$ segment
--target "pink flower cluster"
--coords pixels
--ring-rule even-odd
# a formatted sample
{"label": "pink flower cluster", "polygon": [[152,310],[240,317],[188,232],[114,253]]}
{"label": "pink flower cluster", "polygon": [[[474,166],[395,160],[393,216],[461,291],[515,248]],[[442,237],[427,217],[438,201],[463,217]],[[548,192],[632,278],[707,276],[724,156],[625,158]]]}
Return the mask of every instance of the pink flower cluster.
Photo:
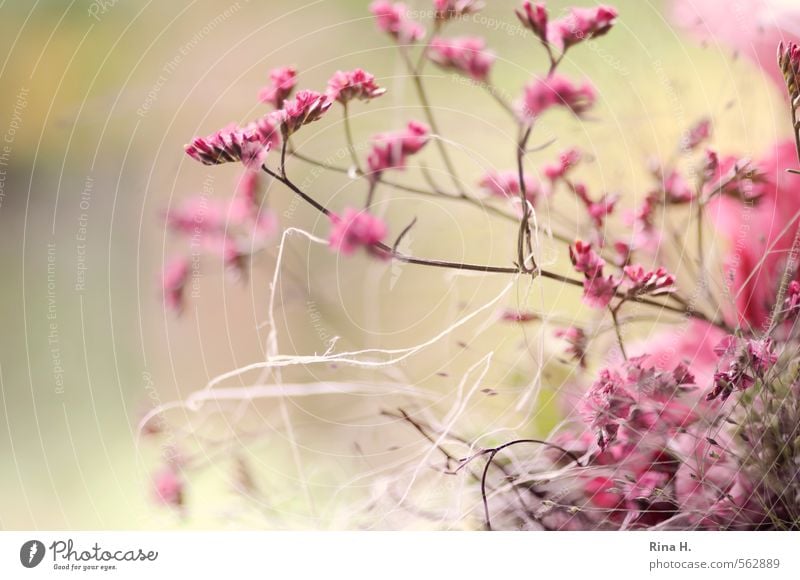
{"label": "pink flower cluster", "polygon": [[298,92],[294,100],[286,101],[280,112],[281,130],[284,138],[287,138],[298,130],[303,126],[318,120],[330,109],[332,103],[324,94],[309,90],[303,90]]}
{"label": "pink flower cluster", "polygon": [[719,358],[718,369],[714,376],[714,386],[707,396],[708,401],[719,397],[724,401],[735,391],[743,391],[752,387],[758,378],[763,378],[777,360],[772,339],[744,339],[729,334],[713,349]]}
{"label": "pink flower cluster", "polygon": [[583,41],[604,35],[612,28],[618,15],[614,8],[607,6],[599,6],[591,8],[571,8],[569,13],[560,19],[551,22],[544,2],[533,3],[529,0],[524,1],[521,8],[517,10],[517,16],[526,28],[530,29],[541,41],[555,46],[563,51]]}
{"label": "pink flower cluster", "polygon": [[334,101],[338,101],[343,104],[355,99],[366,101],[382,96],[387,90],[378,86],[373,75],[370,74],[361,69],[356,69],[352,71],[337,71],[328,82],[328,88],[326,93],[329,100]]}
{"label": "pink flower cluster", "polygon": [[421,39],[425,34],[425,28],[408,17],[408,13],[406,5],[400,2],[392,2],[388,0],[375,0],[369,7],[371,13],[374,15],[378,29],[388,34],[401,43],[410,43]]}
{"label": "pink flower cluster", "polygon": [[408,157],[417,153],[428,143],[430,130],[426,125],[412,120],[404,130],[376,135],[373,139],[373,146],[367,160],[370,180],[378,180],[383,172],[390,169],[401,169],[405,167]]}
{"label": "pink flower cluster", "polygon": [[569,250],[570,258],[574,267],[577,272],[584,274],[584,288],[583,299],[585,303],[594,308],[604,308],[608,306],[615,294],[620,281],[611,275],[605,277],[603,271],[606,262],[592,249],[591,245],[578,240],[574,246],[570,246]]}
{"label": "pink flower cluster", "polygon": [[282,108],[285,100],[291,95],[297,83],[297,71],[292,67],[281,67],[272,70],[270,73],[270,83],[264,87],[259,91],[258,97],[261,102],[272,105],[276,109]]}
{"label": "pink flower cluster", "polygon": [[[229,200],[222,200],[200,196],[190,197],[176,207],[169,210],[166,215],[167,226],[173,234],[188,241],[192,247],[192,251],[220,257],[225,266],[241,274],[248,255],[267,241],[277,229],[277,219],[273,212],[260,208],[258,193],[261,187],[260,174],[254,171],[246,170],[240,179],[235,196]],[[188,257],[176,257],[168,263],[162,274],[162,287],[165,305],[169,309],[180,312],[184,307],[185,290],[193,265]]]}
{"label": "pink flower cluster", "polygon": [[249,167],[257,169],[263,164],[270,150],[276,146],[280,138],[277,129],[277,115],[273,113],[243,127],[239,127],[233,123],[207,137],[196,137],[191,144],[185,146],[185,152],[194,159],[206,165],[214,165],[223,163],[240,161]]}
{"label": "pink flower cluster", "polygon": [[579,86],[562,75],[555,74],[547,78],[533,80],[525,87],[523,98],[518,104],[520,117],[530,122],[552,107],[565,107],[579,117],[584,115],[595,103],[597,97],[595,89],[588,81]]}
{"label": "pink flower cluster", "polygon": [[387,227],[381,219],[364,210],[359,210],[351,208],[346,208],[341,216],[332,212],[329,217],[332,225],[329,237],[329,244],[332,249],[344,255],[352,255],[357,249],[362,248],[366,249],[368,253],[380,258],[388,258],[389,254],[375,246],[381,242],[387,237]]}
{"label": "pink flower cluster", "polygon": [[431,41],[428,52],[428,58],[444,69],[451,69],[466,75],[479,82],[485,82],[488,78],[492,66],[495,60],[494,54],[486,50],[485,41],[480,37],[442,38],[438,37]]}

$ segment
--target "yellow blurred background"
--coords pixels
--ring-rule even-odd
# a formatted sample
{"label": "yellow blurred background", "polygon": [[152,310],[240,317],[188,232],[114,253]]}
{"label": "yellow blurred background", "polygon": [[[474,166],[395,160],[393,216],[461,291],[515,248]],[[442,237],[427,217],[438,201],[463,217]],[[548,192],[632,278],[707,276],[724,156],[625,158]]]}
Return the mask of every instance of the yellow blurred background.
{"label": "yellow blurred background", "polygon": [[[369,491],[370,479],[355,476],[391,463],[399,448],[418,453],[414,433],[379,414],[410,403],[404,396],[324,396],[266,400],[205,414],[177,408],[166,414],[174,434],[205,420],[181,451],[206,460],[190,481],[184,518],[153,503],[149,478],[160,462],[161,442],[137,441],[136,422],[155,404],[181,400],[219,374],[263,359],[266,315],[277,244],[255,260],[247,281],[228,281],[221,265],[210,260],[182,318],[162,309],[157,278],[165,260],[181,248],[165,230],[162,212],[186,196],[204,191],[223,198],[232,195],[239,168],[199,166],[184,155],[181,147],[194,135],[206,135],[230,121],[245,122],[266,112],[255,97],[272,67],[291,63],[300,70],[300,86],[321,90],[334,70],[364,67],[390,92],[371,105],[354,107],[356,142],[423,116],[399,58],[371,21],[365,0],[148,2],[9,0],[0,7],[1,68],[0,121],[4,150],[0,196],[0,321],[0,527],[6,529],[128,529],[174,527],[350,527],[350,507]],[[571,52],[562,71],[591,78],[599,90],[599,105],[583,123],[559,112],[547,117],[532,139],[535,145],[556,134],[557,144],[530,157],[532,172],[566,146],[582,146],[595,160],[580,171],[593,191],[619,191],[627,207],[642,199],[649,184],[645,163],[650,156],[669,157],[683,130],[704,114],[715,120],[714,145],[722,151],[755,157],[786,130],[780,97],[760,71],[715,46],[696,46],[668,24],[662,2],[618,0],[619,23],[610,35]],[[323,353],[331,336],[341,337],[336,349],[401,348],[426,341],[465,314],[494,298],[509,280],[505,277],[465,276],[419,267],[343,258],[294,237],[286,245],[275,309],[282,353]],[[561,410],[551,398],[568,375],[570,366],[547,362],[560,352],[549,327],[487,324],[496,308],[388,372],[371,372],[316,366],[285,370],[284,381],[400,381],[441,394],[431,408],[446,414],[468,369],[494,353],[480,387],[492,391],[472,397],[456,429],[465,436],[546,433],[557,423]],[[515,228],[464,205],[382,189],[378,200],[393,233],[418,218],[405,249],[421,256],[506,265],[513,260]],[[513,168],[515,131],[508,118],[480,88],[429,65],[425,73],[433,107],[463,180],[474,184],[488,168]],[[546,62],[540,47],[517,27],[512,1],[492,0],[477,20],[455,23],[450,34],[482,34],[499,56],[492,78],[512,100]],[[586,318],[576,291],[546,281],[522,282],[498,306],[532,308],[568,321]],[[335,209],[362,203],[365,185],[293,160],[288,167],[293,179]],[[308,155],[346,165],[340,111],[299,133],[297,144]],[[327,223],[280,186],[270,185],[266,203],[279,214],[281,225],[327,235]],[[258,480],[259,498],[244,501],[233,492],[241,464]],[[450,184],[433,146],[421,158],[441,184]],[[536,400],[517,406],[541,371],[545,387]],[[565,251],[545,253],[552,269],[566,272]],[[410,169],[396,179],[424,186],[418,170]],[[566,227],[573,236],[579,223],[568,205]],[[227,386],[252,384],[252,375],[226,382]],[[427,10],[428,1],[415,0],[413,9]],[[550,1],[553,13],[568,4]]]}

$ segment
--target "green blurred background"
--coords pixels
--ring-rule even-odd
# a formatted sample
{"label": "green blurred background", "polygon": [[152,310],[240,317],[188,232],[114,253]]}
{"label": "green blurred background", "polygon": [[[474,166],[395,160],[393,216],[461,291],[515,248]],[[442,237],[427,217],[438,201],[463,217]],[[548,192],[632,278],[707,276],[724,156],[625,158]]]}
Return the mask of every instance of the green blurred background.
{"label": "green blurred background", "polygon": [[[255,97],[272,66],[296,64],[303,87],[322,89],[333,70],[364,67],[391,92],[353,114],[357,142],[422,115],[399,58],[369,20],[366,0],[270,1],[116,2],[6,0],[0,7],[2,168],[0,207],[0,366],[0,528],[9,529],[212,527],[348,527],[348,507],[370,491],[366,479],[344,486],[354,475],[393,461],[398,448],[418,452],[413,434],[378,414],[409,402],[402,397],[295,397],[282,408],[275,399],[204,415],[175,408],[167,417],[176,434],[205,420],[180,451],[203,456],[206,464],[191,481],[185,518],[152,503],[150,476],[159,463],[164,441],[137,442],[136,421],[155,404],[179,400],[218,374],[264,358],[265,322],[275,248],[256,259],[248,281],[226,282],[220,263],[205,263],[199,290],[180,319],[160,305],[157,273],[177,245],[164,229],[163,210],[189,194],[208,191],[221,198],[232,195],[237,168],[205,168],[184,157],[181,146],[194,135],[209,133],[230,121],[247,121],[265,112]],[[591,77],[600,92],[599,105],[585,124],[558,112],[547,118],[533,142],[557,134],[559,147],[579,144],[596,158],[581,174],[594,190],[620,191],[629,205],[646,193],[648,156],[668,157],[683,130],[704,114],[717,122],[715,145],[724,151],[755,156],[785,130],[779,96],[758,70],[715,47],[694,45],[668,24],[661,2],[618,0],[620,23],[608,37],[574,50],[562,67],[567,74]],[[407,266],[376,264],[360,257],[346,261],[297,238],[288,243],[276,312],[282,351],[290,354],[323,352],[330,336],[342,337],[337,348],[404,347],[428,339],[463,314],[493,297],[507,282],[506,278],[464,277]],[[285,371],[285,381],[397,379],[442,394],[433,408],[447,411],[465,371],[492,350],[495,354],[481,385],[497,394],[474,396],[457,428],[463,435],[547,432],[559,418],[559,407],[551,398],[568,375],[568,367],[551,361],[558,349],[548,328],[484,325],[486,316],[388,373],[313,367]],[[383,191],[380,199],[393,232],[418,217],[408,250],[423,256],[507,264],[513,259],[514,228],[458,204]],[[452,149],[462,178],[474,183],[487,168],[513,168],[514,127],[481,89],[430,66],[426,79],[443,133],[462,147]],[[454,23],[452,34],[482,34],[500,57],[492,77],[511,99],[545,63],[541,49],[516,26],[512,1],[492,0],[478,21]],[[294,178],[335,209],[361,202],[364,186],[339,175],[318,174],[295,160],[289,166]],[[525,304],[514,304],[528,289],[525,282],[501,305],[529,307],[569,319],[586,317],[573,290],[537,281]],[[344,164],[341,117],[336,111],[299,135],[298,144],[307,154]],[[270,186],[266,199],[286,227],[302,227],[324,236],[328,226],[281,187]],[[233,492],[240,467],[247,464],[264,495],[244,501]],[[520,412],[515,407],[541,369],[546,389]],[[423,157],[440,183],[448,183],[432,146]],[[293,454],[283,419],[291,415],[300,458]],[[531,170],[553,157],[553,147],[531,157]],[[563,251],[547,254],[553,269],[565,269]],[[397,178],[421,185],[418,170]],[[428,1],[415,0],[414,9],[428,9]],[[567,3],[550,2],[555,13]],[[253,383],[246,376],[230,385]]]}

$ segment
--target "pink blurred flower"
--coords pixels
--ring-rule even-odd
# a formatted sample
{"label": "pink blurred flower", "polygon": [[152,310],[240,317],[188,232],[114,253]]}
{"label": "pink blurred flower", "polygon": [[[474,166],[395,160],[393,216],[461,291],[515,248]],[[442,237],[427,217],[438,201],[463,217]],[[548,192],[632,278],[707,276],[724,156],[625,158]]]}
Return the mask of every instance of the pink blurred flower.
{"label": "pink blurred flower", "polygon": [[683,137],[681,145],[684,150],[689,151],[696,149],[700,145],[707,141],[711,136],[712,129],[710,119],[706,118],[701,118],[696,124],[691,127]]}
{"label": "pink blurred flower", "polygon": [[545,79],[535,79],[526,85],[523,97],[518,106],[519,112],[523,119],[532,120],[554,106],[564,106],[580,117],[593,106],[597,97],[594,87],[587,81],[579,86],[563,76],[557,74]]}
{"label": "pink blurred flower", "polygon": [[613,26],[618,14],[613,7],[600,5],[592,8],[572,8],[567,16],[551,23],[548,28],[548,41],[555,45],[561,50],[565,50],[585,40],[598,37],[607,33]]}
{"label": "pink blurred flower", "polygon": [[591,278],[584,279],[584,285],[583,302],[590,306],[598,309],[607,307],[615,295],[619,280],[610,275],[607,277],[601,275]]}
{"label": "pink blurred flower", "polygon": [[366,101],[382,96],[387,91],[376,84],[374,76],[359,68],[352,71],[337,71],[328,82],[327,97],[332,101],[338,101],[345,104],[354,99]]}
{"label": "pink blurred flower", "polygon": [[171,260],[165,267],[162,273],[162,291],[165,306],[169,309],[177,312],[181,311],[184,305],[184,289],[189,278],[190,272],[190,266],[189,262],[186,258],[180,257]]}
{"label": "pink blurred flower", "polygon": [[376,0],[369,6],[370,12],[376,17],[376,24],[379,29],[395,38],[400,43],[412,42],[420,39],[425,35],[425,30],[423,26],[408,18],[406,4],[399,2],[394,3],[387,0]]}
{"label": "pink blurred flower", "polygon": [[179,508],[183,506],[184,500],[184,483],[180,476],[173,467],[166,467],[154,475],[153,481],[154,487],[154,498],[158,502],[171,507]]}
{"label": "pink blurred flower", "polygon": [[474,80],[483,82],[487,80],[492,66],[495,60],[494,54],[486,50],[485,41],[480,37],[442,38],[438,37],[432,40],[427,54],[430,59],[442,68],[455,70],[468,76]]}
{"label": "pink blurred flower", "polygon": [[585,274],[586,277],[591,278],[601,275],[605,262],[592,248],[591,244],[584,243],[578,239],[573,247],[569,246],[569,253],[571,261],[576,271]]}
{"label": "pink blurred flower", "polygon": [[544,2],[539,2],[535,4],[529,0],[525,0],[522,5],[521,9],[517,9],[516,13],[519,19],[525,27],[529,29],[543,42],[547,42],[548,30],[548,13]]}
{"label": "pink blurred flower", "polygon": [[502,311],[500,317],[502,321],[507,322],[526,323],[540,320],[540,317],[536,313],[516,310],[507,309]]}
{"label": "pink blurred flower", "polygon": [[418,153],[428,142],[430,129],[425,125],[412,120],[404,130],[376,135],[373,139],[373,146],[367,160],[370,178],[377,179],[383,171],[390,169],[401,169],[405,167],[408,156]]}
{"label": "pink blurred flower", "polygon": [[726,279],[730,281],[732,293],[736,301],[736,313],[730,313],[737,323],[747,324],[753,327],[763,327],[771,315],[780,282],[792,245],[797,225],[791,226],[790,221],[800,208],[800,177],[784,171],[797,165],[794,141],[777,142],[769,156],[757,163],[756,167],[763,178],[753,193],[758,199],[757,206],[751,202],[743,206],[740,199],[733,199],[728,196],[717,198],[709,205],[709,214],[717,228],[727,240],[731,249],[725,260]]}
{"label": "pink blurred flower", "polygon": [[[489,194],[498,197],[515,199],[519,197],[520,191],[520,187],[518,171],[514,170],[500,171],[500,172],[492,170],[486,173],[479,183],[480,187]],[[531,175],[525,174],[525,187],[528,200],[535,205],[536,197],[540,190],[540,185]]]}
{"label": "pink blurred flower", "polygon": [[297,131],[303,126],[318,120],[328,111],[333,103],[324,95],[314,91],[304,90],[299,92],[293,100],[285,102],[280,116],[281,124],[281,130],[285,138]]}
{"label": "pink blurred flower", "polygon": [[484,8],[484,2],[480,0],[434,0],[434,8],[436,12],[436,18],[440,20],[447,20],[475,13]]}
{"label": "pink blurred flower", "polygon": [[381,219],[363,210],[346,208],[341,216],[332,213],[329,217],[332,225],[329,237],[329,244],[331,248],[345,255],[351,255],[359,248],[363,247],[370,253],[378,257],[389,258],[388,254],[377,249],[375,245],[383,241],[387,235],[387,227]]}
{"label": "pink blurred flower", "polygon": [[277,109],[282,108],[285,100],[292,94],[297,82],[297,71],[292,67],[280,67],[269,71],[270,83],[260,90],[258,96],[259,100],[264,103],[270,104]]}
{"label": "pink blurred flower", "polygon": [[558,160],[555,164],[551,164],[544,166],[542,170],[545,176],[551,181],[555,181],[564,178],[568,173],[572,169],[582,160],[582,155],[581,151],[575,148],[571,148],[560,153]]}
{"label": "pink blurred flower", "polygon": [[582,367],[586,367],[586,351],[588,344],[588,340],[583,329],[573,326],[555,330],[555,336],[566,341],[569,346],[566,351],[570,356],[574,360]]}

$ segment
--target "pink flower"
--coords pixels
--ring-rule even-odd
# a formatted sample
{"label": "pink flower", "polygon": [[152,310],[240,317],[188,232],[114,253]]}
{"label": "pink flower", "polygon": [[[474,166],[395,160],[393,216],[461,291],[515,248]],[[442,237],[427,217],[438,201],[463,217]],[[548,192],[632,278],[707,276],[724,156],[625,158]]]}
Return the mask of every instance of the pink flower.
{"label": "pink flower", "polygon": [[166,467],[154,476],[154,496],[157,501],[165,505],[177,508],[182,507],[184,500],[184,482],[174,468],[170,467]]}
{"label": "pink flower", "polygon": [[578,362],[581,367],[585,367],[586,350],[588,345],[588,340],[582,328],[571,326],[566,328],[555,330],[555,336],[561,338],[567,342],[569,346],[566,351],[572,359]]}
{"label": "pink flower", "polygon": [[623,270],[628,283],[628,292],[630,296],[647,294],[650,295],[657,295],[674,292],[677,289],[674,287],[675,277],[667,272],[664,268],[660,267],[654,271],[647,271],[640,265],[625,266]]}
{"label": "pink flower", "polygon": [[434,0],[434,8],[436,12],[436,18],[440,20],[447,20],[467,15],[478,12],[484,7],[484,3],[480,0]]}
{"label": "pink flower", "polygon": [[[520,193],[518,170],[509,170],[500,172],[494,171],[490,171],[486,173],[479,183],[480,187],[489,194],[497,197],[517,199]],[[526,188],[526,193],[530,202],[535,204],[536,197],[540,190],[540,186],[531,175],[526,174],[524,177]]]}
{"label": "pink flower", "polygon": [[707,118],[703,118],[694,125],[689,130],[684,136],[682,143],[682,148],[687,151],[693,150],[710,138],[711,134],[711,121]]}
{"label": "pink flower", "polygon": [[281,129],[285,139],[303,126],[318,120],[328,111],[333,103],[326,96],[314,91],[306,90],[298,92],[294,100],[285,102],[281,114]]}
{"label": "pink flower", "polygon": [[261,167],[274,141],[273,132],[265,136],[264,127],[257,122],[241,129],[233,123],[207,137],[196,137],[191,144],[185,146],[186,153],[194,159],[206,165],[214,165],[229,162],[241,161],[246,165],[252,167]]}
{"label": "pink flower", "polygon": [[492,66],[495,60],[495,55],[486,50],[485,40],[478,37],[467,37],[446,39],[437,37],[432,40],[427,54],[430,59],[442,68],[455,70],[468,76],[474,80],[483,82],[487,80]]}
{"label": "pink flower", "polygon": [[394,3],[387,0],[375,0],[370,6],[370,12],[375,16],[377,27],[382,31],[389,34],[399,42],[403,43],[416,41],[422,38],[425,33],[424,27],[408,18],[406,5],[400,2]]}
{"label": "pink flower", "polygon": [[184,290],[190,274],[190,265],[188,259],[180,257],[168,262],[163,271],[162,276],[162,291],[165,306],[169,309],[177,312],[181,311],[184,305]]}
{"label": "pink flower", "polygon": [[784,308],[786,317],[794,316],[800,312],[800,282],[796,281],[791,281],[787,289]]}
{"label": "pink flower", "polygon": [[569,253],[571,261],[576,271],[584,274],[587,278],[591,278],[602,275],[602,270],[606,262],[592,249],[591,245],[577,240],[574,247],[569,246]]}
{"label": "pink flower", "polygon": [[663,188],[667,203],[676,204],[688,203],[693,200],[695,196],[694,192],[681,174],[677,171],[673,170],[663,179]]}
{"label": "pink flower", "polygon": [[754,385],[757,378],[762,378],[770,370],[777,360],[773,350],[774,345],[771,339],[743,339],[729,334],[714,349],[720,360],[717,371],[714,376],[714,388],[707,395],[707,400],[713,400],[720,396],[724,402],[734,391],[745,391]]}
{"label": "pink flower", "polygon": [[540,317],[536,314],[532,312],[529,312],[507,309],[501,312],[501,320],[508,322],[526,323],[540,320]]}
{"label": "pink flower", "polygon": [[357,69],[349,72],[337,71],[328,82],[327,97],[332,101],[338,101],[345,104],[354,99],[366,101],[382,96],[387,90],[378,86],[375,82],[374,76],[361,69]]}
{"label": "pink flower", "polygon": [[519,19],[525,27],[529,29],[543,42],[547,42],[548,30],[548,15],[545,3],[541,2],[534,4],[529,0],[525,0],[522,5],[522,9],[517,9],[516,13]]}
{"label": "pink flower", "polygon": [[564,76],[554,75],[548,79],[535,79],[525,87],[522,101],[517,105],[522,117],[530,121],[552,107],[561,106],[568,108],[577,116],[581,116],[593,106],[597,98],[594,87],[588,82],[578,86]]}
{"label": "pink flower", "polygon": [[544,166],[542,170],[545,176],[552,182],[565,177],[571,169],[572,169],[581,161],[582,157],[581,151],[575,148],[571,148],[560,153],[557,163]]}
{"label": "pink flower", "polygon": [[368,157],[367,163],[371,179],[377,179],[383,171],[390,169],[401,169],[405,167],[408,156],[418,153],[427,143],[429,139],[429,128],[422,123],[411,121],[404,130],[376,135],[373,139],[373,147]]}
{"label": "pink flower", "polygon": [[572,8],[567,16],[552,23],[548,28],[548,41],[565,51],[572,46],[590,38],[598,37],[607,33],[613,26],[618,14],[614,8],[607,6],[599,6],[592,8]]}
{"label": "pink flower", "polygon": [[385,223],[379,218],[363,210],[347,208],[341,216],[334,214],[329,215],[332,226],[329,238],[329,244],[331,248],[345,255],[352,255],[358,248],[363,247],[370,253],[378,257],[389,258],[388,254],[378,249],[376,245],[384,240],[388,233]]}
{"label": "pink flower", "polygon": [[592,278],[588,278],[584,280],[584,287],[583,302],[592,307],[600,309],[607,307],[615,295],[620,281],[610,275],[607,277],[600,275]]}
{"label": "pink flower", "polygon": [[794,141],[788,140],[777,143],[769,156],[755,164],[763,179],[753,193],[758,195],[758,204],[743,207],[741,200],[727,197],[715,199],[708,211],[715,225],[730,245],[731,250],[725,261],[725,277],[731,285],[730,291],[736,298],[736,313],[729,313],[735,322],[760,327],[765,325],[771,315],[788,256],[792,248],[796,227],[791,227],[790,221],[800,207],[800,177],[784,170],[796,166],[797,162]]}
{"label": "pink flower", "polygon": [[584,419],[598,435],[598,444],[602,450],[615,439],[621,422],[625,421],[630,416],[631,410],[636,401],[631,393],[626,389],[624,380],[617,372],[604,369],[600,372],[598,380],[594,382],[582,400],[580,409]]}
{"label": "pink flower", "polygon": [[270,71],[270,83],[259,91],[258,97],[261,102],[273,105],[277,109],[282,108],[285,100],[290,96],[296,85],[297,71],[292,67],[280,67]]}

